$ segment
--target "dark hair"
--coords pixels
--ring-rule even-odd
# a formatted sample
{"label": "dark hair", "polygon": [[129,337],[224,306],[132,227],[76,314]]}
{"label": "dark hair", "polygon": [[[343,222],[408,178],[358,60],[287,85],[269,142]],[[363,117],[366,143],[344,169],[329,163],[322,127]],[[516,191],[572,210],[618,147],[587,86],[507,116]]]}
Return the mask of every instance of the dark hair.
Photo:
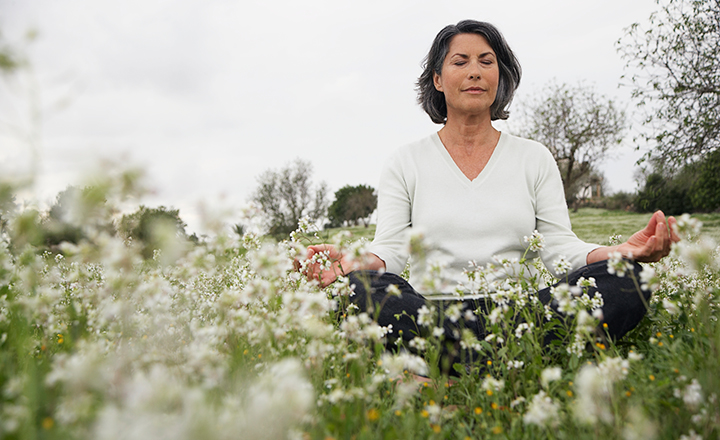
{"label": "dark hair", "polygon": [[441,74],[444,60],[449,50],[450,42],[455,35],[473,33],[484,37],[496,54],[499,68],[499,83],[495,100],[491,106],[491,120],[502,119],[507,119],[509,114],[506,109],[512,100],[521,78],[521,67],[515,56],[502,35],[498,29],[489,23],[472,20],[464,20],[455,25],[448,25],[439,32],[435,38],[428,54],[424,60],[423,65],[424,70],[417,82],[418,102],[435,123],[445,123],[447,118],[447,109],[444,94],[436,89],[434,83],[434,73]]}

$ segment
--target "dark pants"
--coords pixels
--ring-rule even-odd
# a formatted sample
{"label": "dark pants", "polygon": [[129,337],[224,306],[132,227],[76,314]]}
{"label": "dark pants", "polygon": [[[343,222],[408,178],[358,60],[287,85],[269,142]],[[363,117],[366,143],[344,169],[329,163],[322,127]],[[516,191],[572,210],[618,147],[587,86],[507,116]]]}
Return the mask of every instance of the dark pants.
{"label": "dark pants", "polygon": [[[350,282],[355,285],[355,295],[350,299],[361,311],[370,313],[382,327],[392,324],[392,333],[388,335],[387,346],[391,349],[396,346],[397,338],[402,337],[404,347],[417,335],[426,336],[431,330],[417,325],[417,310],[425,305],[443,309],[458,301],[462,301],[463,311],[488,310],[486,302],[491,299],[427,300],[413,289],[408,282],[399,276],[391,273],[379,273],[375,271],[357,271],[349,274]],[[613,339],[618,339],[637,326],[645,314],[647,302],[652,294],[648,291],[642,290],[644,301],[640,296],[637,285],[642,267],[637,263],[633,263],[634,278],[629,273],[623,278],[608,273],[606,261],[601,261],[583,267],[573,272],[559,283],[567,283],[572,287],[580,277],[595,279],[597,288],[591,287],[586,290],[591,298],[598,290],[603,296],[603,323],[608,325],[603,330]],[[442,352],[447,364],[477,360],[478,353],[466,351],[462,353],[457,349],[460,340],[457,336],[463,327],[472,330],[481,342],[488,334],[483,313],[478,313],[474,321],[464,321],[452,322],[446,316],[442,323],[445,339],[449,346]],[[557,316],[563,316],[557,309],[557,303],[552,298],[549,286],[536,293],[543,304],[548,304]],[[400,297],[388,294],[386,290],[391,285],[397,286],[401,293]],[[548,343],[555,337],[547,334],[544,343]]]}

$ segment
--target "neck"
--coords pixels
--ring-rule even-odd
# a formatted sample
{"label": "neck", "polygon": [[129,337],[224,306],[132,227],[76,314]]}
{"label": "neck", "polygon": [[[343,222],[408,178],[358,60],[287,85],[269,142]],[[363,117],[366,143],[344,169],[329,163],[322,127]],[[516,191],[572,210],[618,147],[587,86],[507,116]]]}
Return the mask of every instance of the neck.
{"label": "neck", "polygon": [[494,148],[500,136],[500,132],[495,129],[492,125],[489,117],[479,118],[475,117],[459,118],[451,118],[449,114],[447,121],[444,127],[438,133],[446,147],[453,148],[459,148],[475,150],[490,147]]}

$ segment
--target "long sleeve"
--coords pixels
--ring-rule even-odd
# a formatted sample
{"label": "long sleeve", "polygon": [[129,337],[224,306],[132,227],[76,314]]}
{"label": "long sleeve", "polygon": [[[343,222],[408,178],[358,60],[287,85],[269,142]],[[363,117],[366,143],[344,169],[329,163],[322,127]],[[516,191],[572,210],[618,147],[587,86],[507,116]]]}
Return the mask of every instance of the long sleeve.
{"label": "long sleeve", "polygon": [[400,154],[394,154],[382,169],[378,193],[378,221],[374,240],[369,250],[385,262],[387,272],[401,273],[404,269],[408,260],[408,233],[412,224],[411,217],[411,210],[412,202],[407,180],[403,172],[403,164]]}
{"label": "long sleeve", "polygon": [[600,245],[586,243],[579,239],[572,230],[565,198],[564,190],[560,174],[555,161],[549,151],[545,149],[544,154],[539,155],[540,162],[538,166],[540,172],[535,187],[535,205],[536,228],[545,237],[545,247],[540,253],[540,257],[547,268],[557,277],[552,264],[562,256],[566,257],[574,269],[586,265],[587,254]]}

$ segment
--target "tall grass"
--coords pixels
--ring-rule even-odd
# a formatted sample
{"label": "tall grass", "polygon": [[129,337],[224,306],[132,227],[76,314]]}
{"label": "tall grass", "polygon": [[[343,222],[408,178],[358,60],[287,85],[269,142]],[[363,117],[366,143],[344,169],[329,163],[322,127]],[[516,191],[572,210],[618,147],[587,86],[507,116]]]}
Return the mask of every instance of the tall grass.
{"label": "tall grass", "polygon": [[[345,278],[323,290],[295,270],[293,260],[302,256],[313,231],[303,230],[283,243],[266,242],[250,232],[241,238],[220,226],[200,243],[171,242],[150,260],[142,259],[140,243],[125,242],[106,227],[126,192],[127,176],[110,176],[98,189],[103,195],[76,207],[65,218],[84,233],[78,244],[65,243],[50,253],[37,238],[42,235],[42,214],[14,206],[8,196],[0,205],[0,437],[10,439],[315,438],[319,439],[466,438],[644,438],[717,437],[720,428],[719,379],[720,326],[717,321],[720,263],[716,246],[699,235],[693,219],[682,219],[681,232],[687,239],[663,262],[649,267],[641,281],[655,289],[646,320],[620,343],[609,342],[596,332],[597,320],[588,312],[600,304],[582,296],[564,296],[571,319],[552,317],[541,326],[520,325],[548,312],[532,297],[540,278],[512,277],[490,306],[492,338],[480,341],[465,333],[462,342],[484,354],[481,361],[457,366],[455,378],[444,375],[438,357],[445,336],[436,329],[439,315],[429,309],[418,326],[427,328],[423,342],[389,353],[382,345],[389,331],[349,306],[350,287]],[[345,234],[337,234],[330,238],[349,252],[362,253],[364,244]],[[563,337],[549,348],[539,343],[551,329]],[[502,265],[473,269],[480,279],[486,270],[503,270]],[[427,382],[418,382],[413,374],[427,375]]]}

